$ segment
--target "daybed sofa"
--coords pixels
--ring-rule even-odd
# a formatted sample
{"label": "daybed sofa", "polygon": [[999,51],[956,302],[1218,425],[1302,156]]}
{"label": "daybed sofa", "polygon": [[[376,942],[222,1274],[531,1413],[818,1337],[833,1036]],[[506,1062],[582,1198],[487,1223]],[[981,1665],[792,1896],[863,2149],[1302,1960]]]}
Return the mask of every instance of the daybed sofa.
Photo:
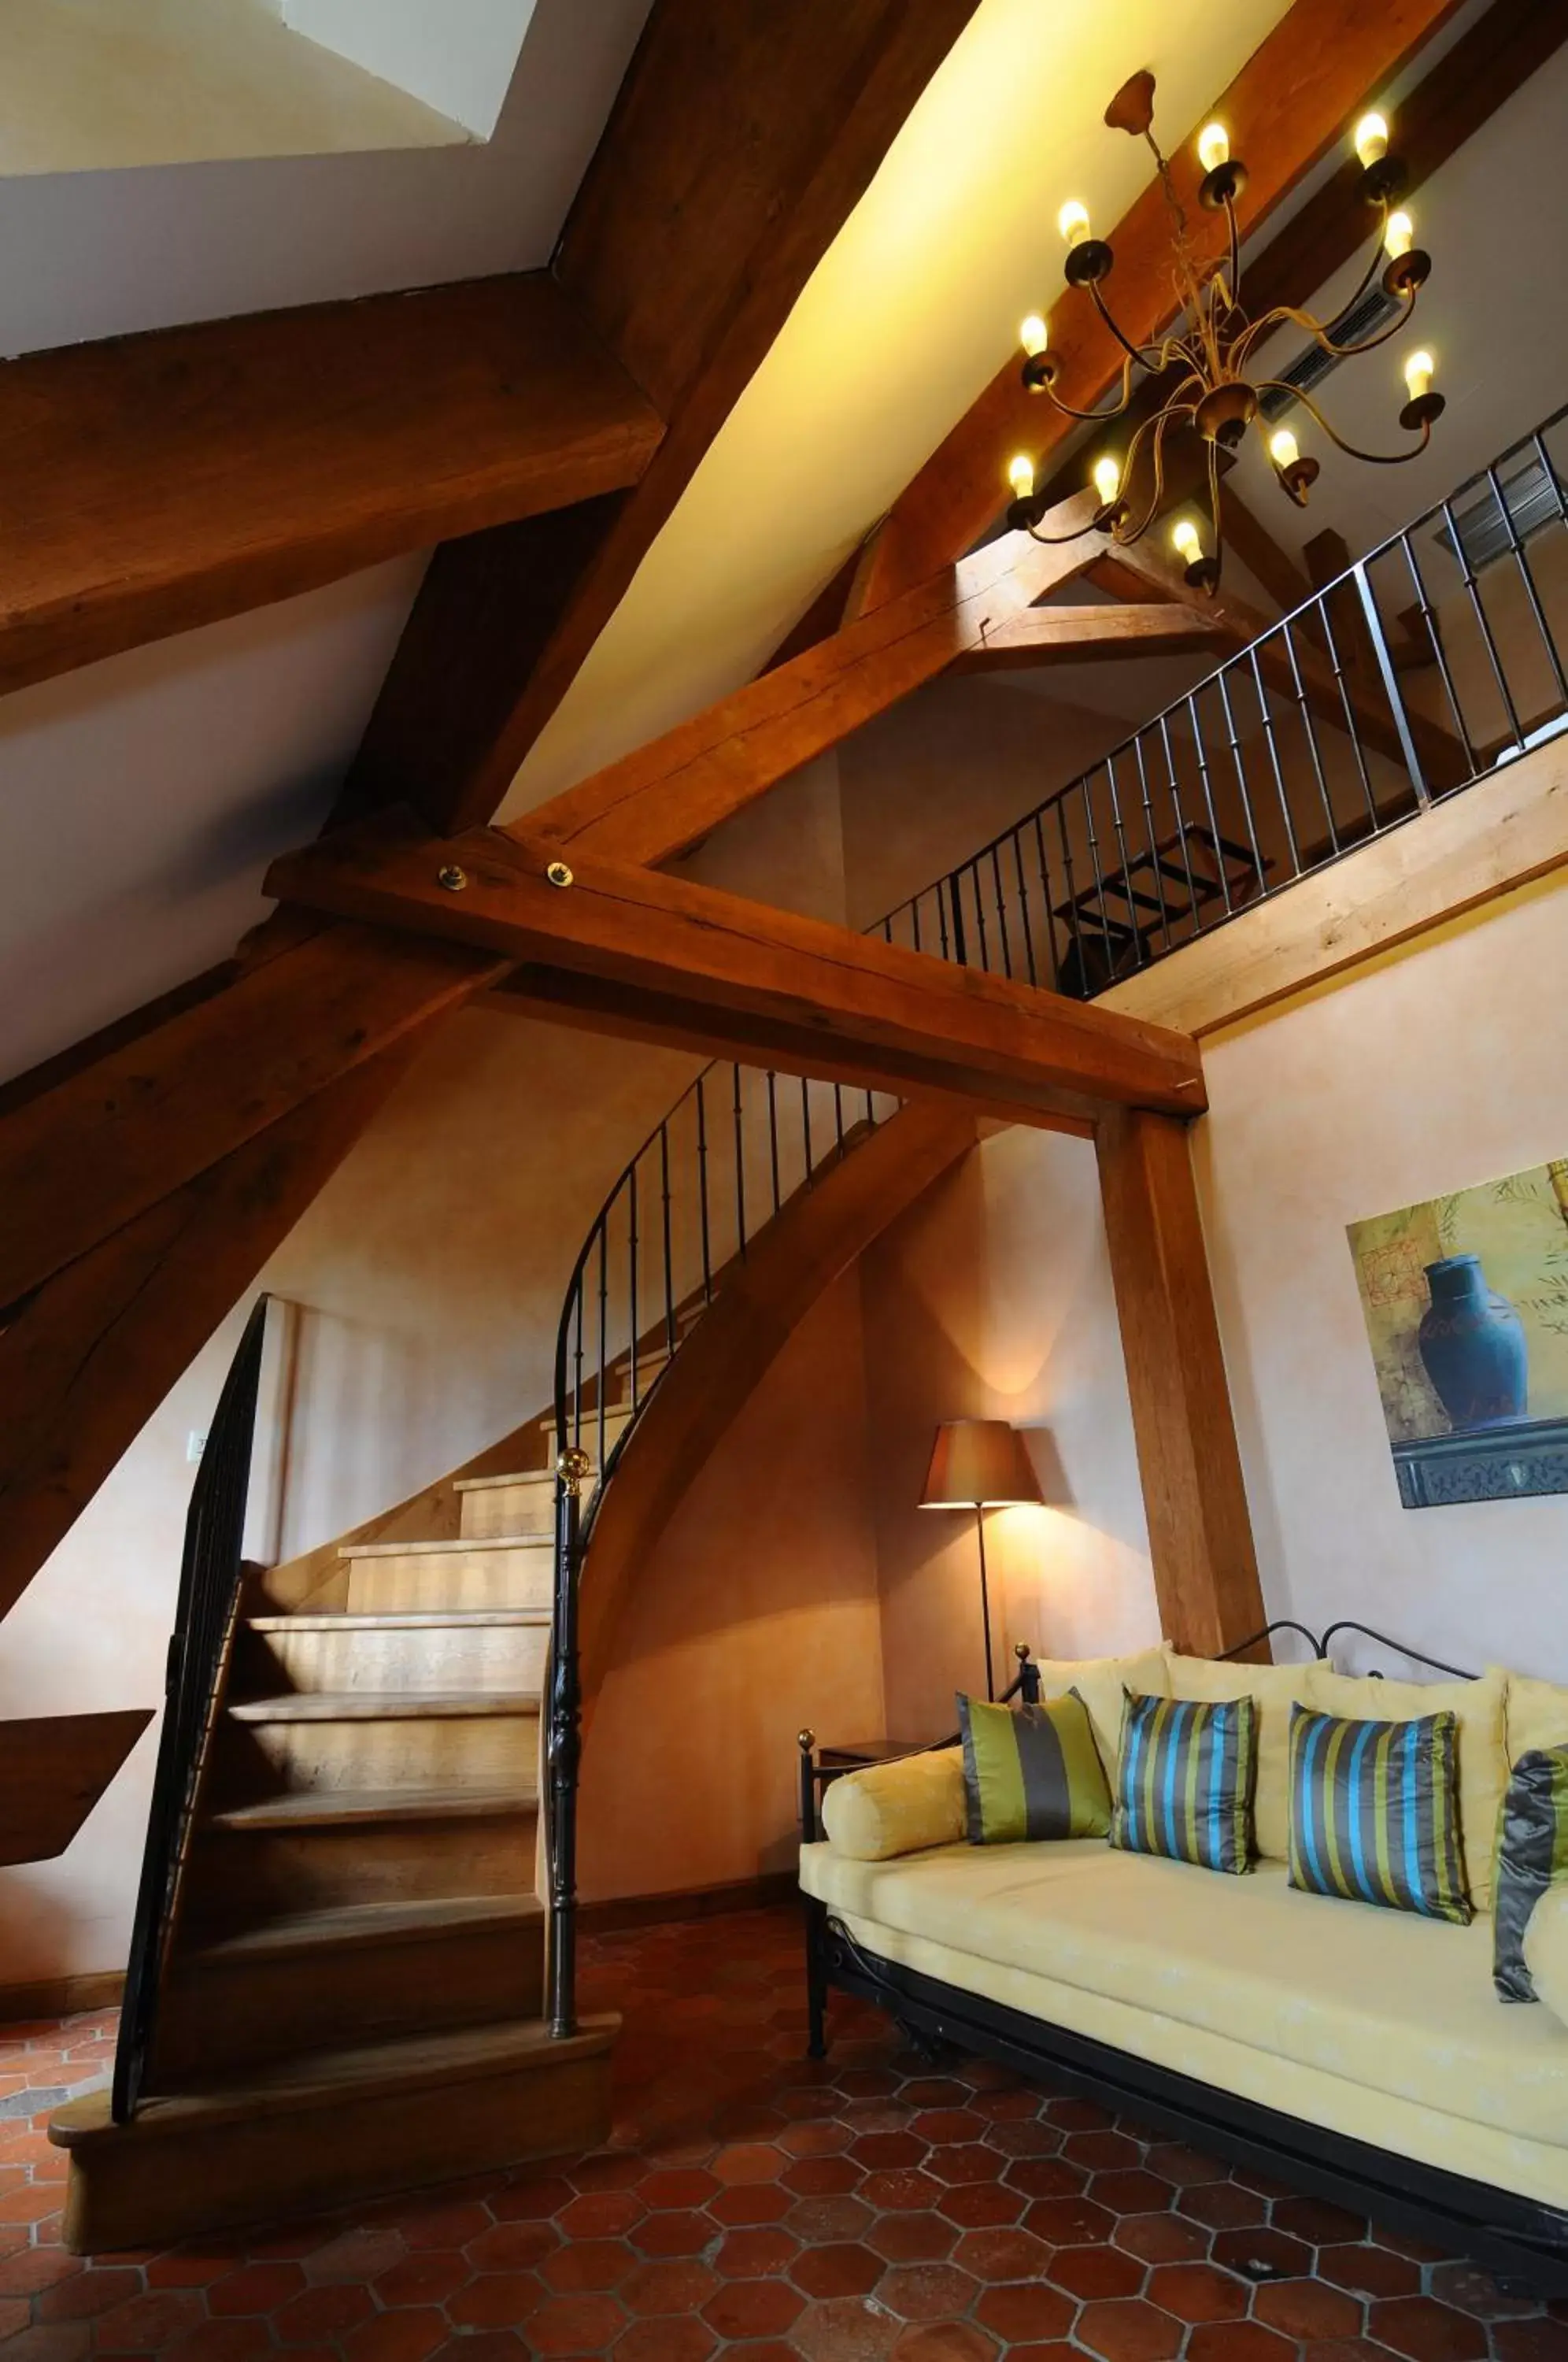
{"label": "daybed sofa", "polygon": [[[1261,1711],[1254,1870],[1233,1877],[1086,1839],[980,1846],[966,1843],[962,1756],[953,1748],[836,1778],[822,1791],[823,1837],[801,1847],[814,2039],[831,1984],[876,1999],[922,2045],[947,2042],[1032,2069],[1319,2193],[1342,2199],[1548,2294],[1568,2292],[1568,1889],[1553,1889],[1536,1909],[1528,1943],[1539,2003],[1505,2004],[1493,1988],[1490,1904],[1497,1816],[1511,1762],[1527,1749],[1568,1745],[1568,1690],[1494,1671],[1473,1682],[1432,1686],[1346,1680],[1326,1663],[1262,1667],[1182,1658],[1165,1649],[1125,1659],[1040,1666],[1045,1697],[1078,1688],[1102,1755],[1114,1762],[1121,1694],[1257,1698]],[[1286,1881],[1286,1751],[1291,1702],[1387,1720],[1452,1704],[1458,1713],[1461,1816],[1476,1915],[1468,1927],[1294,1890]]]}

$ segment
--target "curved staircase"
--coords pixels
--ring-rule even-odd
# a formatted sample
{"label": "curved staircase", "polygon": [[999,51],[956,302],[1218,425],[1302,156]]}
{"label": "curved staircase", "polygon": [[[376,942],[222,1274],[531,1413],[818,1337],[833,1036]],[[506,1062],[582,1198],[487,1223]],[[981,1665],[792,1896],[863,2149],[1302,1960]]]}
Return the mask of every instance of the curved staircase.
{"label": "curved staircase", "polygon": [[[557,1403],[461,1469],[341,1540],[278,1569],[240,1568],[241,1474],[228,1607],[211,1640],[208,1684],[193,1707],[171,1686],[165,1748],[186,1717],[186,1791],[145,1872],[141,2004],[134,1963],[114,2093],[95,2092],[56,2112],[50,2135],[72,2158],[64,2235],[77,2250],[142,2245],[597,2145],[608,2132],[613,2017],[578,2021],[571,1993],[570,1821],[576,1783],[562,1783],[576,1730],[543,1731],[564,1606],[581,1599],[589,1698],[602,1680],[624,1592],[695,1474],[812,1301],[976,1134],[972,1119],[728,1065],[706,1069],[626,1167],[584,1242],[561,1319]],[[567,1500],[551,1462],[567,1447],[586,1458],[569,1553],[558,1549]],[[192,1503],[194,1533],[206,1490],[222,1491],[222,1405]],[[541,1766],[554,1774],[556,1827],[541,1830]],[[178,1656],[194,1660],[183,1593]]]}

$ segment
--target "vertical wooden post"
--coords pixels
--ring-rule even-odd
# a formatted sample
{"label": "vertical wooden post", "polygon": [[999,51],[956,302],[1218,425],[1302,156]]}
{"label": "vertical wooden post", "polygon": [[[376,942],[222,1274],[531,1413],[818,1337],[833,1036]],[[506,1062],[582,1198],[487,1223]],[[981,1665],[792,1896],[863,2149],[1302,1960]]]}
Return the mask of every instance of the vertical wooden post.
{"label": "vertical wooden post", "polygon": [[1265,1619],[1185,1126],[1182,1120],[1121,1108],[1102,1117],[1096,1136],[1104,1210],[1163,1631],[1178,1649],[1197,1653],[1218,1654],[1259,1631]]}

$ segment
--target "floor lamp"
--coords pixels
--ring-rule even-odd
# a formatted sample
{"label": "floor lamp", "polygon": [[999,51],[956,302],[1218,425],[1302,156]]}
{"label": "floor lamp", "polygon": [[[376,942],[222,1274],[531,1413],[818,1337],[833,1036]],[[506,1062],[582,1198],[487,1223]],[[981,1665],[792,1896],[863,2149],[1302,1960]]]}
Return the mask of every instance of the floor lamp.
{"label": "floor lamp", "polygon": [[938,1427],[920,1504],[922,1508],[972,1507],[976,1515],[985,1644],[988,1698],[995,1697],[984,1522],[988,1507],[1042,1503],[1043,1496],[1021,1437],[1007,1420],[966,1419],[945,1422]]}

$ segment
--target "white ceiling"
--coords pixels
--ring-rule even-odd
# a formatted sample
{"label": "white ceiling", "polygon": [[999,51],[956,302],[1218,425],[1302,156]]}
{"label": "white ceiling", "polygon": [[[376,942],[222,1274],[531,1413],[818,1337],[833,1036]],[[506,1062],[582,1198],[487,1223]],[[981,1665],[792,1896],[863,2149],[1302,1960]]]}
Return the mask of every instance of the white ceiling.
{"label": "white ceiling", "polygon": [[[1052,216],[1067,193],[1113,219],[1143,177],[1140,150],[1099,126],[1105,96],[1135,64],[1161,72],[1165,122],[1190,123],[1280,12],[1285,0],[1128,0],[1113,11],[1045,8],[1036,0],[987,0],[826,259],[635,582],[513,799],[517,810],[744,680],[1004,358],[1024,304],[1051,299],[1060,252]],[[262,908],[258,885],[269,855],[315,829],[367,715],[421,571],[416,559],[0,700],[0,1076],[17,1070],[222,956]],[[607,110],[647,0],[539,0],[501,134],[493,147],[13,182],[0,204],[0,315],[17,346],[542,261]],[[1337,524],[1359,547],[1536,420],[1568,390],[1568,334],[1549,251],[1568,191],[1559,126],[1568,111],[1568,56],[1560,55],[1415,201],[1438,266],[1422,316],[1452,403],[1430,460],[1386,476],[1329,458],[1306,524]],[[1382,359],[1347,366],[1324,390],[1351,433],[1382,431]],[[1142,712],[1162,701],[1137,667],[1057,676],[1062,694],[1088,706],[1136,691]],[[1297,516],[1265,481],[1254,504],[1284,538]]]}

